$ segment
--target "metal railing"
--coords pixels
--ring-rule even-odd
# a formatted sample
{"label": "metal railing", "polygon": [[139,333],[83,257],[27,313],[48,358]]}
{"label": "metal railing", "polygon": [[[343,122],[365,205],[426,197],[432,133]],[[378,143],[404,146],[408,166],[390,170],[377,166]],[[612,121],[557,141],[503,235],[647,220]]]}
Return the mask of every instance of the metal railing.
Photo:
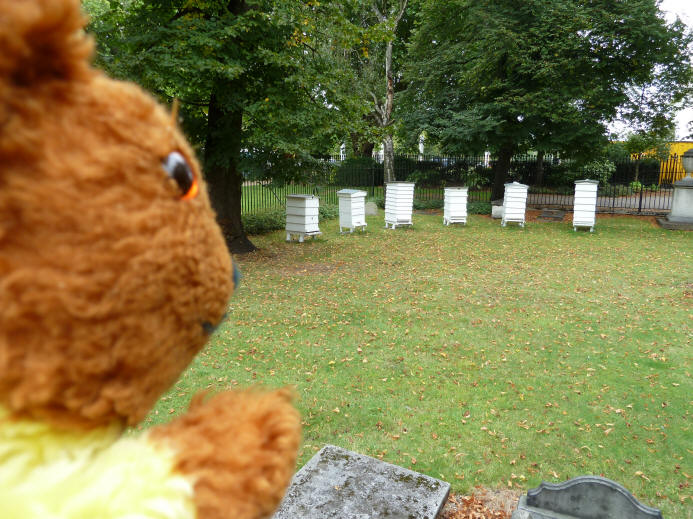
{"label": "metal railing", "polygon": [[[337,191],[348,187],[365,190],[369,199],[383,198],[383,165],[376,160],[366,158],[342,160],[339,156],[325,160],[320,175],[311,175],[311,183],[276,184],[270,181],[245,181],[242,193],[242,212],[249,213],[284,209],[287,194],[313,194],[319,196],[322,204],[338,204]],[[673,189],[671,184],[682,176],[679,157],[673,156],[666,161],[650,160],[639,161],[627,160],[616,163],[616,170],[599,188],[597,207],[598,212],[611,212],[641,214],[666,213],[671,207]],[[415,155],[399,155],[395,157],[395,180],[416,182],[415,201],[443,201],[445,186],[469,186],[469,202],[490,202],[495,158],[488,155],[482,156],[468,156],[462,157]],[[528,205],[536,207],[555,207],[573,209],[574,180],[589,178],[570,163],[549,155],[544,158],[541,174],[536,157],[528,155],[513,157],[507,181],[517,181],[529,185]]]}

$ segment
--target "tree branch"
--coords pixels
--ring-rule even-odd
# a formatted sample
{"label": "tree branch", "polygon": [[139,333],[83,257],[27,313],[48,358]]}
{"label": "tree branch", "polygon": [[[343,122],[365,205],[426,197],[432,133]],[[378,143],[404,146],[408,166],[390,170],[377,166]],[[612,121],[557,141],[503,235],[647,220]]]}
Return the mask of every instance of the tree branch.
{"label": "tree branch", "polygon": [[406,8],[408,0],[403,0],[400,5],[400,9],[395,19],[395,25],[394,23],[395,30],[401,19]]}
{"label": "tree branch", "polygon": [[374,2],[373,7],[373,9],[378,19],[382,22],[386,21],[387,18],[383,15],[376,4]]}

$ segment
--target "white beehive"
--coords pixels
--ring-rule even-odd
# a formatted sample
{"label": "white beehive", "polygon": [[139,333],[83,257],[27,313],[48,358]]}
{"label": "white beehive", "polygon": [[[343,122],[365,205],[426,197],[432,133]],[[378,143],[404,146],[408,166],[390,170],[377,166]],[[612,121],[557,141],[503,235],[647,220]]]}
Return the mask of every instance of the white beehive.
{"label": "white beehive", "polygon": [[517,182],[513,182],[505,184],[505,188],[503,206],[503,213],[501,225],[505,226],[507,222],[518,222],[523,228],[525,223],[525,215],[528,186]]}
{"label": "white beehive", "polygon": [[319,199],[317,196],[301,194],[287,195],[286,202],[286,241],[291,241],[292,236],[298,236],[298,241],[303,243],[305,236],[313,236],[321,234],[318,223],[319,217]]}
{"label": "white beehive", "polygon": [[593,232],[596,218],[596,208],[598,189],[598,181],[592,180],[581,180],[575,182],[574,208],[573,217],[573,226],[575,231],[579,227],[590,227],[590,232]]}
{"label": "white beehive", "polygon": [[343,228],[349,229],[352,233],[356,227],[363,231],[367,225],[365,218],[365,198],[367,194],[365,191],[349,189],[344,189],[337,192],[339,203],[339,226],[341,234]]}
{"label": "white beehive", "polygon": [[446,187],[444,190],[444,210],[443,223],[448,226],[452,223],[462,223],[466,225],[467,219],[467,211],[468,187]]}
{"label": "white beehive", "polygon": [[405,182],[391,182],[386,184],[385,213],[385,228],[391,225],[394,230],[399,225],[413,225],[412,218],[412,214],[415,183]]}

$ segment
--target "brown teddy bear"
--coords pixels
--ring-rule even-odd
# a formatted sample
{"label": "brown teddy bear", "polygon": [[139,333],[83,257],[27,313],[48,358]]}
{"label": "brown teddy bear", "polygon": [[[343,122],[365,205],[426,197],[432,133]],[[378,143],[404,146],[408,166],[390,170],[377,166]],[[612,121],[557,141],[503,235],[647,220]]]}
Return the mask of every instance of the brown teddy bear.
{"label": "brown teddy bear", "polygon": [[226,392],[194,399],[190,411],[168,425],[159,426],[138,437],[121,433],[144,418],[161,394],[174,383],[222,319],[234,285],[233,266],[215,221],[197,161],[176,125],[175,118],[135,85],[111,80],[88,65],[93,43],[85,36],[78,0],[0,0],[0,515],[3,519],[210,518],[252,518],[269,516],[281,498],[293,472],[300,435],[300,421],[287,392]]}

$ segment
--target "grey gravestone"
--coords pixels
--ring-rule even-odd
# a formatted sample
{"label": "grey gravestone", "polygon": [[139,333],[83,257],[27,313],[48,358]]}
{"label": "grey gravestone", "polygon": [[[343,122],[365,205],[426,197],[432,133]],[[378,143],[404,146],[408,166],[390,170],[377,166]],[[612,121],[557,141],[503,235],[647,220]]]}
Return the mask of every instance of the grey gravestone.
{"label": "grey gravestone", "polygon": [[333,517],[348,519],[389,518],[396,519],[435,519],[446,500],[451,487],[448,483],[387,463],[328,444],[312,458],[294,477],[290,486],[273,519],[321,519]]}
{"label": "grey gravestone", "polygon": [[365,215],[369,216],[373,216],[378,214],[378,208],[376,203],[374,202],[366,202],[365,207]]}
{"label": "grey gravestone", "polygon": [[559,484],[542,483],[539,487],[528,491],[527,495],[521,497],[517,507],[510,519],[662,519],[661,511],[641,504],[620,484],[600,476],[581,476]]}

